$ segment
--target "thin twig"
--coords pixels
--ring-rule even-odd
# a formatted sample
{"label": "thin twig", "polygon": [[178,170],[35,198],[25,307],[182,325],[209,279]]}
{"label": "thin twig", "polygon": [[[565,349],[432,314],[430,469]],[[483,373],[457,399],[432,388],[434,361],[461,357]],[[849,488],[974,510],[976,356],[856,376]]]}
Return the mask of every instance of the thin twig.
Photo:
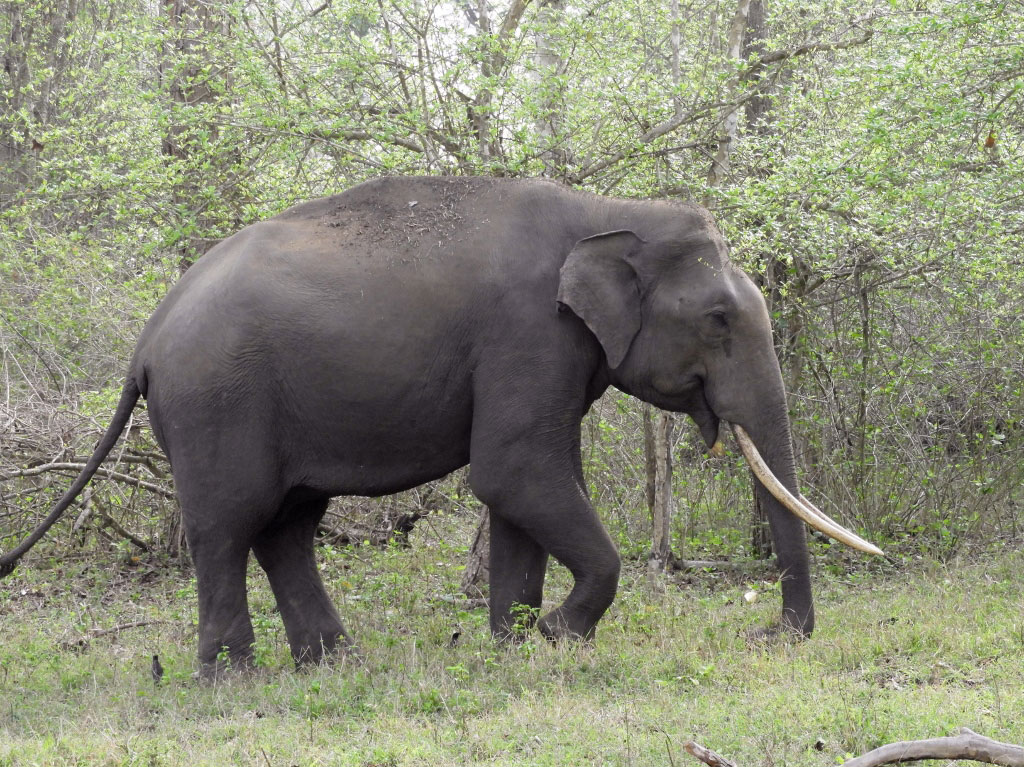
{"label": "thin twig", "polygon": [[152,625],[158,625],[168,623],[164,620],[140,620],[117,625],[113,627],[104,629],[97,628],[89,630],[74,639],[63,641],[59,643],[60,648],[64,650],[79,649],[86,647],[92,639],[112,634],[116,634],[128,629]]}

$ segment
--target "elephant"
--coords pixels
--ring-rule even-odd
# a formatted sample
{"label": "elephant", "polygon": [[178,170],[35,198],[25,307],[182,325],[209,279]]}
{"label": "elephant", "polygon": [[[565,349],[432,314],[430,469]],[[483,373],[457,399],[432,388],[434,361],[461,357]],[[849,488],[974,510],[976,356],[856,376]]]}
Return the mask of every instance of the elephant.
{"label": "elephant", "polygon": [[523,636],[522,605],[538,615],[549,556],[564,564],[575,580],[564,602],[533,622],[547,639],[590,639],[617,591],[621,557],[588,498],[581,459],[581,419],[609,385],[665,410],[689,414],[711,449],[720,451],[719,422],[729,422],[759,479],[756,491],[769,520],[782,581],[782,615],[770,629],[810,637],[815,620],[804,522],[858,549],[882,552],[824,516],[798,490],[786,398],[764,298],[751,279],[729,261],[725,242],[708,211],[684,201],[620,200],[578,191],[544,179],[465,177],[383,177],[325,198],[304,202],[222,240],[182,275],[142,329],[111,423],[79,477],[40,526],[0,561],[4,576],[76,497],[114,446],[140,396],[145,398],[154,435],[169,459],[197,581],[200,665],[206,674],[253,666],[253,639],[245,583],[250,550],[268,576],[296,664],[314,663],[353,646],[317,570],[313,538],[330,498],[345,495],[379,496],[411,488],[469,464],[469,486],[490,513],[490,630],[500,640]]}

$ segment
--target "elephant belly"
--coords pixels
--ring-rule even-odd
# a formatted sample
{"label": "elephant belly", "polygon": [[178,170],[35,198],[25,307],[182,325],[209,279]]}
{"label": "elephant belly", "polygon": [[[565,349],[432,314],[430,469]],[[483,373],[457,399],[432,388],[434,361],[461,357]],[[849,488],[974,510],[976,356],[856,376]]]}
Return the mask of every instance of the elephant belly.
{"label": "elephant belly", "polygon": [[294,468],[294,484],[310,487],[331,496],[344,495],[376,496],[402,491],[444,476],[469,463],[470,427],[469,418],[447,418],[444,423],[421,412],[416,415],[410,414],[404,424],[390,414],[365,410],[366,419],[354,424],[350,413],[338,419],[336,431],[318,429],[315,436],[297,437],[296,453],[302,458]]}
{"label": "elephant belly", "polygon": [[333,375],[312,377],[305,390],[290,398],[282,418],[290,445],[287,450],[292,466],[293,482],[321,490],[330,495],[379,495],[401,491],[443,476],[468,463],[472,416],[472,400],[469,377],[453,365],[439,373],[411,375],[410,367],[400,366],[366,368],[356,365],[345,368],[332,362]]}

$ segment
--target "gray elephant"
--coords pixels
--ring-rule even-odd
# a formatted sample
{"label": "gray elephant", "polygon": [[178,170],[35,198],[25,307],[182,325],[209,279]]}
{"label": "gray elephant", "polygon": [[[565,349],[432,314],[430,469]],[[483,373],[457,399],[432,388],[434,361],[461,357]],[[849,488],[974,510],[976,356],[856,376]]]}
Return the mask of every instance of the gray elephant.
{"label": "gray elephant", "polygon": [[589,638],[617,592],[620,557],[587,497],[580,456],[580,420],[609,384],[663,409],[690,414],[710,447],[717,444],[720,419],[730,422],[762,482],[757,490],[770,522],[782,580],[782,627],[808,637],[814,620],[804,522],[865,551],[878,550],[824,517],[798,493],[784,390],[763,298],[751,281],[728,261],[725,244],[706,210],[689,204],[611,200],[536,180],[392,177],[367,182],[338,195],[299,205],[224,240],[194,265],[167,295],[142,331],[112,423],[82,473],[44,522],[17,548],[0,559],[0,575],[6,574],[80,492],[118,439],[140,395],[146,399],[153,431],[170,461],[198,582],[200,660],[206,673],[216,673],[219,657],[242,669],[252,664],[252,632],[244,578],[250,550],[269,577],[296,662],[313,662],[351,643],[314,564],[314,532],[332,496],[391,494],[446,475],[469,462],[471,489],[491,511],[490,626],[497,637],[515,636],[517,603],[539,609],[549,555],[566,565],[575,579],[570,595],[537,624],[547,638]]}

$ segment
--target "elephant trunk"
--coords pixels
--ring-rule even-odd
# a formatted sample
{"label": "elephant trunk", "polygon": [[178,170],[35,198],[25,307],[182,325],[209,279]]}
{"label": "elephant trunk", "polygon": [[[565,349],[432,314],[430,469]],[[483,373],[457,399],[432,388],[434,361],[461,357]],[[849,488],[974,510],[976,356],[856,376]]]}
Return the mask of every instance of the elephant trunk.
{"label": "elephant trunk", "polygon": [[814,615],[810,585],[809,562],[804,523],[853,548],[881,556],[881,550],[827,517],[800,494],[797,483],[789,421],[784,402],[762,411],[745,425],[733,422],[732,427],[740,449],[758,480],[756,487],[758,499],[769,520],[779,568],[782,574],[783,625],[808,637],[813,629]]}
{"label": "elephant trunk", "polygon": [[757,498],[769,521],[778,567],[780,571],[783,606],[782,625],[804,636],[810,636],[814,625],[814,613],[810,579],[810,563],[804,521],[779,500],[770,488],[782,488],[792,496],[798,495],[795,466],[788,416],[784,403],[743,426],[733,425],[745,456],[752,467],[756,464],[765,471],[755,469]]}

